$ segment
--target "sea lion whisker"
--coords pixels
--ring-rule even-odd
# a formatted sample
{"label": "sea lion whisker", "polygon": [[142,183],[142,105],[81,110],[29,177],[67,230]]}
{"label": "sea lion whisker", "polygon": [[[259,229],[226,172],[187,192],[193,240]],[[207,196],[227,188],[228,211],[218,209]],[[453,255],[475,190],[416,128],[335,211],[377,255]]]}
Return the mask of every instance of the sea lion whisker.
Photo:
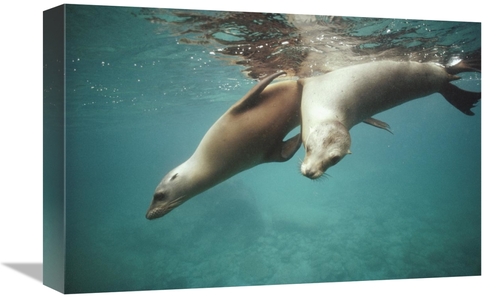
{"label": "sea lion whisker", "polygon": [[300,157],[299,159],[298,157],[299,161],[297,165],[297,168],[299,172],[300,174],[301,172],[301,166],[303,162],[303,161]]}
{"label": "sea lion whisker", "polygon": [[322,174],[322,175],[317,178],[312,181],[314,181],[318,183],[321,183],[331,177],[329,174],[325,173]]}

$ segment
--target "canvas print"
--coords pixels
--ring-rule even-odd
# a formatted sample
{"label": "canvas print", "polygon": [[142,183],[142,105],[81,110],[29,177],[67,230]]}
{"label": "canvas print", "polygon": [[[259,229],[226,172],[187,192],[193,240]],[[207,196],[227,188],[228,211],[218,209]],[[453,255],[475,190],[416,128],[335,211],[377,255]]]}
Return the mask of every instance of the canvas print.
{"label": "canvas print", "polygon": [[481,275],[481,23],[454,21],[398,19],[224,11],[78,5],[62,5],[44,13],[44,284],[64,293],[77,293],[246,286],[466,276]]}

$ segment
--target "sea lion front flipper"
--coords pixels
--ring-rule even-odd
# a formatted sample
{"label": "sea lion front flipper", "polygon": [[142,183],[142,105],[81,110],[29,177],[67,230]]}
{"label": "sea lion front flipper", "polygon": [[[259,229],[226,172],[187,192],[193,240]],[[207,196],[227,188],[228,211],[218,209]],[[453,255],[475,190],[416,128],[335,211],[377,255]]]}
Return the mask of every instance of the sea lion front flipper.
{"label": "sea lion front flipper", "polygon": [[471,110],[477,103],[481,97],[481,92],[472,92],[463,90],[452,84],[448,82],[440,91],[446,100],[459,110],[465,114],[471,116],[475,114]]}
{"label": "sea lion front flipper", "polygon": [[283,162],[287,161],[297,152],[300,147],[302,143],[301,134],[299,133],[291,138],[281,143],[281,146],[277,146],[268,158],[267,162]]}
{"label": "sea lion front flipper", "polygon": [[287,73],[282,71],[273,74],[266,77],[260,81],[244,96],[236,103],[232,107],[230,110],[231,113],[235,114],[243,112],[257,105],[260,95],[265,88],[276,78],[282,75]]}
{"label": "sea lion front flipper", "polygon": [[363,121],[363,122],[367,124],[369,124],[378,128],[384,129],[392,134],[393,134],[390,128],[389,124],[374,118],[368,118]]}
{"label": "sea lion front flipper", "polygon": [[290,159],[297,151],[300,147],[302,143],[301,133],[298,133],[298,134],[284,142],[283,143],[281,150],[281,156],[283,159],[283,161],[286,161]]}

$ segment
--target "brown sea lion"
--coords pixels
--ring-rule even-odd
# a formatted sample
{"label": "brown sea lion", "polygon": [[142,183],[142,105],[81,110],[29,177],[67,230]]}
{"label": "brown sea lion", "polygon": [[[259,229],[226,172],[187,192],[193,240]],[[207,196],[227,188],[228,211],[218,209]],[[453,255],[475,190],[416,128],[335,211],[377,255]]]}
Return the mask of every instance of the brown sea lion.
{"label": "brown sea lion", "polygon": [[286,73],[280,72],[265,78],[252,88],[249,92],[218,119],[207,132],[191,157],[183,163],[167,173],[156,188],[151,204],[145,218],[152,219],[161,217],[194,196],[212,187],[238,173],[262,163],[273,162],[282,162],[291,158],[300,147],[301,142],[300,133],[287,140],[283,141],[289,132],[300,124],[300,110],[301,86],[295,81],[284,81],[269,85],[275,78]]}

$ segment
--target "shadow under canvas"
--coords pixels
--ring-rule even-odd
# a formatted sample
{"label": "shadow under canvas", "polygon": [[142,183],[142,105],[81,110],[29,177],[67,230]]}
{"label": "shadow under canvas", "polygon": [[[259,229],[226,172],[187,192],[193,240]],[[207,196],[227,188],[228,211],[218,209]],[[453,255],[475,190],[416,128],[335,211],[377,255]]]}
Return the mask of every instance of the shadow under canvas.
{"label": "shadow under canvas", "polygon": [[15,270],[40,282],[43,282],[43,264],[41,263],[3,263],[5,266]]}

